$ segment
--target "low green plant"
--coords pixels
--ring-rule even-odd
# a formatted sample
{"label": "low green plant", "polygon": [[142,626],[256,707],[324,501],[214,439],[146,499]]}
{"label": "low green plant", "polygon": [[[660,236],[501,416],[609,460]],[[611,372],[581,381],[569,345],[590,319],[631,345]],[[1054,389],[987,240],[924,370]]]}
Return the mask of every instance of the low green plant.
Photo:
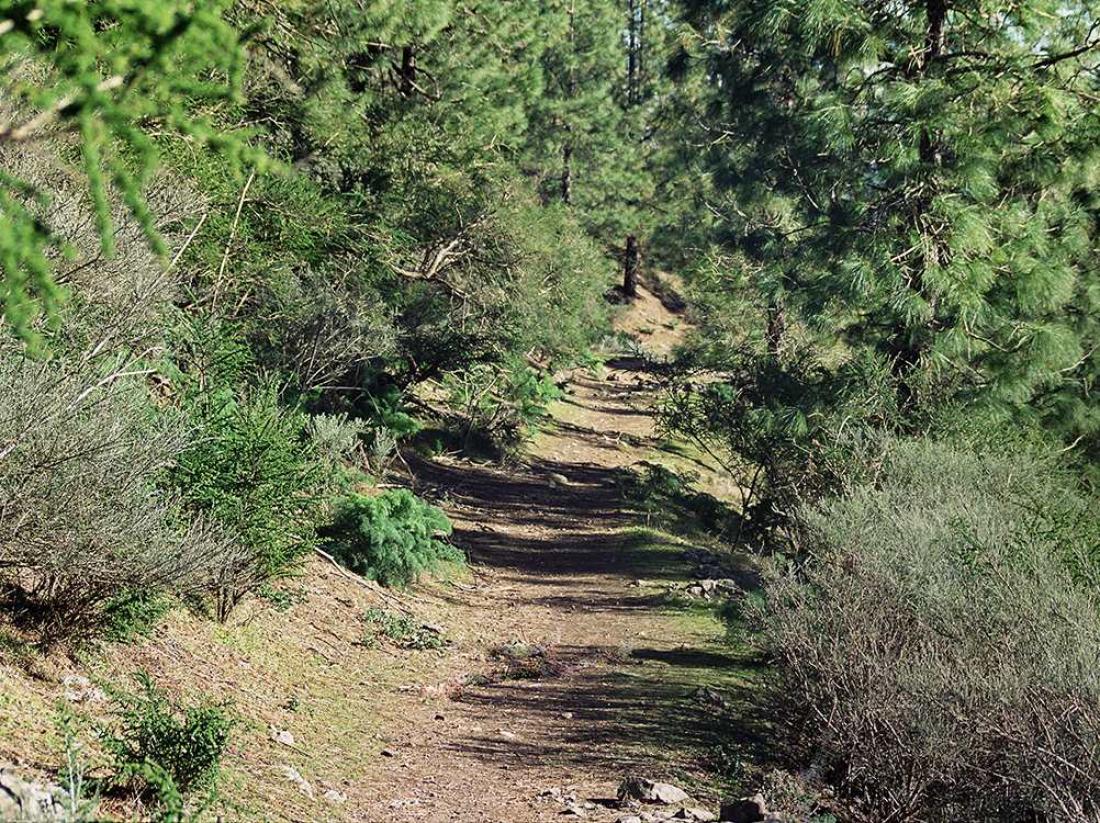
{"label": "low green plant", "polygon": [[171,608],[172,600],[164,595],[140,590],[128,590],[114,597],[105,607],[105,638],[115,642],[126,642],[149,636],[157,624]]}
{"label": "low green plant", "polygon": [[139,672],[136,676],[139,687],[137,694],[115,694],[119,708],[116,727],[101,734],[104,746],[112,758],[113,784],[135,786],[155,800],[163,819],[178,820],[182,815],[184,801],[195,792],[206,790],[213,794],[233,723],[224,706],[206,705],[182,706],[168,698],[156,685],[147,673]]}
{"label": "low green plant", "polygon": [[324,465],[307,435],[308,416],[282,405],[273,386],[249,392],[217,389],[196,396],[186,405],[189,418],[198,431],[191,445],[181,454],[169,477],[188,507],[209,516],[235,535],[240,550],[215,583],[218,618],[223,619],[239,599],[283,571],[314,547],[315,499],[324,478]]}
{"label": "low green plant", "polygon": [[320,531],[326,547],[343,565],[364,576],[392,586],[405,586],[411,584],[423,573],[435,570],[444,564],[463,561],[463,556],[457,549],[439,539],[451,533],[451,525],[443,512],[421,500],[407,490],[397,489],[370,497],[359,494],[348,495],[337,502],[332,522]]}
{"label": "low green plant", "polygon": [[368,645],[374,645],[380,635],[404,649],[422,650],[442,648],[448,643],[439,631],[415,620],[410,616],[389,610],[377,608],[371,608],[364,613],[363,619],[369,628]]}
{"label": "low green plant", "polygon": [[460,371],[447,374],[443,381],[449,404],[464,421],[464,447],[468,450],[480,443],[487,443],[496,451],[506,451],[519,445],[529,436],[534,426],[546,416],[549,404],[563,395],[551,375],[535,369],[519,358],[510,358],[501,363],[478,363]]}

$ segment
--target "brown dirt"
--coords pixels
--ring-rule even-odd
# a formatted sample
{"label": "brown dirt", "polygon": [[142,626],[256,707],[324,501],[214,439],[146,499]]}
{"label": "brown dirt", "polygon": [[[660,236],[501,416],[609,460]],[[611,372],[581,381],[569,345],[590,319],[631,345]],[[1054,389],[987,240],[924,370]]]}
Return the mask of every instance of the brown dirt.
{"label": "brown dirt", "polygon": [[[531,823],[560,819],[565,806],[540,794],[556,787],[598,804],[586,813],[591,821],[616,820],[620,813],[599,805],[628,773],[676,782],[703,800],[714,801],[714,782],[706,761],[721,729],[713,704],[696,696],[700,686],[713,686],[732,699],[751,686],[752,662],[721,641],[722,626],[708,611],[668,598],[667,583],[688,578],[684,539],[646,528],[642,516],[623,504],[623,471],[642,460],[678,461],[655,435],[650,409],[658,379],[642,359],[612,361],[599,375],[573,374],[568,396],[553,409],[553,419],[518,464],[505,467],[445,457],[411,462],[418,491],[436,499],[456,524],[454,539],[473,561],[467,576],[432,583],[397,598],[358,585],[318,558],[289,587],[299,601],[282,611],[261,600],[244,605],[225,627],[177,611],[147,642],[102,650],[77,661],[56,658],[32,665],[0,647],[0,760],[14,760],[33,772],[49,773],[60,760],[49,719],[67,672],[124,685],[128,674],[144,668],[173,693],[191,699],[231,700],[240,719],[221,785],[225,819]],[[397,605],[440,627],[451,643],[442,650],[413,651],[365,644],[364,610]],[[662,356],[676,343],[682,322],[645,291],[619,322]],[[75,704],[88,726],[108,712],[107,704]],[[311,783],[312,798],[285,776],[290,765]],[[293,732],[293,748],[270,740],[270,726]],[[125,817],[141,813],[131,802],[104,806]],[[707,462],[692,457],[692,468],[707,475]],[[511,658],[494,652],[509,646]]]}

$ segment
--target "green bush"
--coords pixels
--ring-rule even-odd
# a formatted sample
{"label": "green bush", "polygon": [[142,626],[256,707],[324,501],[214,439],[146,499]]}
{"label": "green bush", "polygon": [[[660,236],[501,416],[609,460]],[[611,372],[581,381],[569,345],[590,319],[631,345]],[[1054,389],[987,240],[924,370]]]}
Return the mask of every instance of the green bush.
{"label": "green bush", "polygon": [[448,562],[461,562],[462,556],[458,550],[437,538],[451,533],[451,526],[445,515],[438,509],[420,500],[405,489],[388,491],[373,497],[353,494],[338,501],[332,523],[320,531],[327,549],[343,564],[353,571],[387,585],[404,586],[414,582],[422,573],[431,571]]}
{"label": "green bush", "polygon": [[183,707],[170,700],[144,672],[136,675],[140,688],[137,694],[116,696],[120,706],[117,727],[103,733],[104,743],[113,760],[113,781],[118,785],[134,785],[156,799],[168,819],[179,819],[183,799],[193,792],[215,789],[221,762],[233,724],[224,707],[208,705]]}
{"label": "green bush", "polygon": [[315,546],[314,500],[322,479],[322,465],[306,433],[307,415],[281,405],[275,389],[267,388],[245,393],[219,389],[200,394],[186,404],[190,420],[197,430],[192,445],[181,454],[170,480],[189,507],[209,515],[236,536],[240,549],[217,582],[218,613],[221,618],[244,595],[283,571]]}
{"label": "green bush", "polygon": [[551,375],[542,373],[518,358],[510,358],[501,364],[480,363],[461,371],[448,373],[443,382],[449,404],[463,420],[463,445],[467,450],[476,447],[479,443],[488,445],[490,450],[503,451],[517,446],[529,435],[534,425],[546,416],[549,403],[563,396]]}
{"label": "green bush", "polygon": [[778,736],[798,763],[810,764],[840,791],[857,820],[1079,821],[1100,819],[1100,511],[1058,464],[1059,455],[1034,449],[978,453],[942,441],[890,440],[874,481],[860,484],[847,495],[828,499],[805,512],[807,561],[803,567],[782,572],[769,584],[765,606],[759,613],[762,644],[776,664],[774,693]]}
{"label": "green bush", "polygon": [[147,637],[156,625],[171,608],[172,600],[164,595],[140,590],[129,590],[121,593],[108,602],[105,608],[106,627],[105,634],[107,639],[116,642],[127,642],[140,637]]}
{"label": "green bush", "polygon": [[659,423],[665,431],[688,438],[743,482],[745,535],[762,541],[778,530],[785,531],[796,517],[799,503],[840,489],[863,471],[867,451],[876,449],[877,432],[889,430],[898,424],[896,392],[887,362],[869,355],[833,368],[827,366],[814,354],[807,351],[782,359],[735,352],[727,354],[719,379],[699,382],[684,380],[672,385],[659,412]]}

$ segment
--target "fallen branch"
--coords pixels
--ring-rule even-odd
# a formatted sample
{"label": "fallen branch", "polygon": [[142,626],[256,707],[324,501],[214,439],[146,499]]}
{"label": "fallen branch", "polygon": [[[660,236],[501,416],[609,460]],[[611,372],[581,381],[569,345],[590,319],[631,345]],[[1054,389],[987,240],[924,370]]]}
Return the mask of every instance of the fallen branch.
{"label": "fallen branch", "polygon": [[378,584],[368,580],[344,567],[330,554],[315,546],[314,551],[317,555],[326,560],[334,567],[347,579],[367,590],[372,592],[393,605],[408,617],[415,617],[412,611],[401,601],[393,595],[386,591]]}

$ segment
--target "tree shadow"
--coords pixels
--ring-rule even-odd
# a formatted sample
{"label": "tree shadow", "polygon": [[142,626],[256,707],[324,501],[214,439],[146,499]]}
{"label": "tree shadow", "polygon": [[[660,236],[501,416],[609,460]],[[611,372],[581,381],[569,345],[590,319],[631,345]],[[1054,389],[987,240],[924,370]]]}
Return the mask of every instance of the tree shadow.
{"label": "tree shadow", "polygon": [[711,752],[721,744],[764,755],[767,721],[757,708],[758,672],[762,664],[752,656],[697,649],[669,651],[642,648],[614,669],[606,664],[608,651],[597,647],[553,649],[565,664],[556,670],[562,673],[531,681],[502,680],[464,689],[457,699],[480,709],[488,716],[529,718],[529,726],[516,737],[477,733],[453,743],[451,747],[490,763],[521,761],[528,767],[562,765],[670,778],[677,774],[706,771],[712,766]]}

